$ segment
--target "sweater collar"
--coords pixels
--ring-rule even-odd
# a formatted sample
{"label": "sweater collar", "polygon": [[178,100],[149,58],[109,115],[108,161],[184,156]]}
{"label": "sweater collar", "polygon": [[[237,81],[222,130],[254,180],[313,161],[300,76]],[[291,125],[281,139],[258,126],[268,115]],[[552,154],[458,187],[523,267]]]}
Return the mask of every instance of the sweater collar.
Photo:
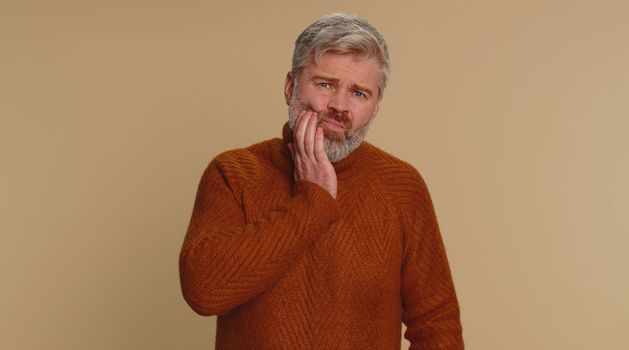
{"label": "sweater collar", "polygon": [[[283,126],[282,137],[279,153],[274,162],[283,168],[291,171],[294,169],[291,155],[287,145],[293,141],[293,132],[287,121]],[[345,158],[338,162],[332,164],[337,174],[338,174],[350,168],[360,159],[362,153],[364,153],[365,143],[363,142],[360,146],[353,151]]]}

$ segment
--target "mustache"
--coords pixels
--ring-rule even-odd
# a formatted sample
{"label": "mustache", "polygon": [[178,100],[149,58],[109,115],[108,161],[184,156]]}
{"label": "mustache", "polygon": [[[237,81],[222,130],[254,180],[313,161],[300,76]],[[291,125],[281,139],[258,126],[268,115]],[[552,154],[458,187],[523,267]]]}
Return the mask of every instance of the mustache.
{"label": "mustache", "polygon": [[318,122],[321,122],[323,120],[333,120],[338,122],[342,124],[346,130],[352,130],[352,123],[347,112],[340,112],[342,113],[331,111],[327,112],[321,112],[317,113]]}

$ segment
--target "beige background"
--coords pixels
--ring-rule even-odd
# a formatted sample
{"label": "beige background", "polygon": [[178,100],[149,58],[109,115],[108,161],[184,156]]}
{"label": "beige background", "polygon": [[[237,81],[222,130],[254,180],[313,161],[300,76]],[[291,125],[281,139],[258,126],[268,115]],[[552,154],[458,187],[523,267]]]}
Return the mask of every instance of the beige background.
{"label": "beige background", "polygon": [[0,278],[0,349],[212,349],[215,318],[198,317],[184,302],[179,289],[177,259],[201,172],[212,157],[224,150],[278,136],[287,114],[281,92],[295,37],[308,24],[328,12],[346,11],[367,17],[388,39],[393,64],[391,82],[368,140],[417,166],[431,189],[459,294],[467,350],[575,349],[628,349],[629,307],[629,223],[626,212],[629,207],[629,6],[626,1],[421,1],[402,3],[366,1],[276,1],[271,5],[255,1],[220,4],[209,1],[5,1],[0,2]]}

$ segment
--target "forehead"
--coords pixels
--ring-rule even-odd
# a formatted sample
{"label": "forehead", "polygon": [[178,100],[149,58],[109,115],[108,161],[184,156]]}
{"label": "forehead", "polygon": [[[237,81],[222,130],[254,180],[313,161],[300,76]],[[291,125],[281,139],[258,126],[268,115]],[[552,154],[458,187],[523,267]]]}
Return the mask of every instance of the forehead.
{"label": "forehead", "polygon": [[370,88],[377,89],[380,83],[383,74],[378,61],[374,58],[367,58],[351,54],[343,54],[327,52],[318,58],[316,62],[312,61],[304,67],[303,73],[306,78],[323,77],[332,78],[344,82],[365,86]]}

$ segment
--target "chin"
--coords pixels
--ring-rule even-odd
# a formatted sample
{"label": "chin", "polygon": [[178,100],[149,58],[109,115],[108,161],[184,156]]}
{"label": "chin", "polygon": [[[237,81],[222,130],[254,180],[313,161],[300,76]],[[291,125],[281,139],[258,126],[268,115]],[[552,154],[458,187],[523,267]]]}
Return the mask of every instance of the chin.
{"label": "chin", "polygon": [[332,141],[341,141],[346,140],[347,133],[346,132],[342,132],[331,130],[323,126],[321,126],[324,132],[324,137],[329,140]]}

